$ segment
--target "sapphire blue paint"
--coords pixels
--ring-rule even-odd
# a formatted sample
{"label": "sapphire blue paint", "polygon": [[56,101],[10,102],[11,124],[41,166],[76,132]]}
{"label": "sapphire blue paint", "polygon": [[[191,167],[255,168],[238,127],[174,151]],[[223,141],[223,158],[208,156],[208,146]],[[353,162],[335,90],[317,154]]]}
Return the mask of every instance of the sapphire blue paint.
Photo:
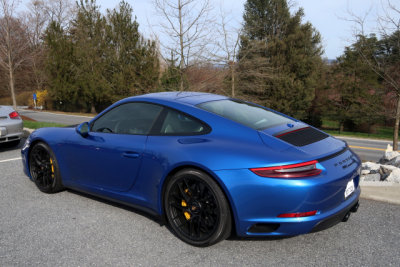
{"label": "sapphire blue paint", "polygon": [[[203,170],[215,179],[225,193],[231,207],[238,236],[281,235],[294,235],[310,232],[317,223],[350,207],[358,200],[360,193],[358,169],[361,161],[350,149],[335,157],[318,163],[317,167],[323,172],[315,177],[290,179],[266,178],[258,176],[248,169],[253,168],[294,164],[319,159],[333,154],[347,147],[345,143],[331,136],[320,141],[301,147],[296,147],[272,135],[293,128],[311,127],[295,119],[292,124],[285,124],[258,131],[199,108],[195,105],[205,102],[229,98],[223,96],[201,93],[182,93],[170,92],[152,94],[127,98],[115,103],[92,120],[90,124],[109,110],[121,104],[136,101],[153,103],[182,111],[208,124],[212,131],[204,135],[184,136],[137,135],[90,132],[87,137],[83,137],[73,128],[42,128],[32,133],[21,151],[25,175],[29,175],[28,153],[34,143],[40,141],[48,143],[57,158],[64,186],[95,195],[141,208],[153,214],[163,216],[162,193],[167,177],[177,169],[189,166]],[[280,227],[273,233],[248,233],[249,228],[256,223],[279,223]],[[315,216],[300,218],[278,218],[278,214],[313,211],[319,211]],[[344,193],[347,183],[353,178],[357,189],[345,200]],[[353,163],[345,168],[338,163],[350,158]]]}

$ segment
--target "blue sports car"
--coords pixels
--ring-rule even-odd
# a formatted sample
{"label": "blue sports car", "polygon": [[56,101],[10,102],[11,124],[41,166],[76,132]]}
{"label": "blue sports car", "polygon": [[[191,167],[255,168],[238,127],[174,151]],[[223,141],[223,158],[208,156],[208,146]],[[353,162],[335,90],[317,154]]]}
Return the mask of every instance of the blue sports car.
{"label": "blue sports car", "polygon": [[225,239],[233,232],[240,236],[281,236],[296,235],[324,229],[349,218],[350,213],[358,210],[360,165],[360,160],[345,143],[307,124],[275,111],[255,104],[214,94],[187,92],[164,92],[126,98],[112,105],[89,122],[75,127],[38,129],[31,134],[21,151],[24,171],[40,190],[46,193],[52,193],[68,188],[112,200],[141,209],[156,216],[169,225],[172,232],[183,241],[196,246],[208,246]]}

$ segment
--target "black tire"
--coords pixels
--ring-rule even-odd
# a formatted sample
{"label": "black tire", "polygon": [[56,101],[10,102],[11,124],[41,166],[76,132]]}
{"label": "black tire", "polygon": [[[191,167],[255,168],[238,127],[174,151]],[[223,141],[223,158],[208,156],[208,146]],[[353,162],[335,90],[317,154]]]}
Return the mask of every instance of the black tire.
{"label": "black tire", "polygon": [[29,154],[29,168],[32,179],[40,191],[47,193],[55,193],[60,191],[64,189],[61,177],[57,160],[52,150],[47,144],[41,142],[34,145],[31,150]]}
{"label": "black tire", "polygon": [[231,233],[232,223],[230,208],[225,196],[218,184],[207,174],[195,169],[185,169],[178,172],[169,180],[165,190],[164,199],[164,210],[166,214],[167,220],[174,234],[179,238],[190,245],[203,247],[212,245],[229,237]]}

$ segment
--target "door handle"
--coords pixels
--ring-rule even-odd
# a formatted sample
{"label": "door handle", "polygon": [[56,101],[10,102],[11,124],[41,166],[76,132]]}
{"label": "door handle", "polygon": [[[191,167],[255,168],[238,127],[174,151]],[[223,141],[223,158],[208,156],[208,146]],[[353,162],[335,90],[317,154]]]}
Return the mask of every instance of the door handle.
{"label": "door handle", "polygon": [[139,153],[135,152],[127,151],[128,152],[124,152],[122,155],[123,157],[130,158],[138,158],[140,156]]}

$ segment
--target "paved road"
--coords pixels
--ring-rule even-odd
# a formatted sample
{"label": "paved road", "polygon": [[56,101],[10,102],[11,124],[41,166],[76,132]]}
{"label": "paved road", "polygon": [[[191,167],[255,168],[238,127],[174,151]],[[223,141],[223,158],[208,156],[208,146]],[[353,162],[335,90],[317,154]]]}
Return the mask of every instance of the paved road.
{"label": "paved road", "polygon": [[141,266],[193,266],[197,265],[204,266],[312,266],[400,266],[399,248],[400,244],[400,206],[366,200],[362,200],[359,212],[352,215],[347,223],[343,223],[321,232],[284,239],[244,239],[232,238],[208,248],[196,248],[185,244],[173,236],[166,227],[161,227],[154,221],[143,214],[129,208],[69,191],[49,195],[42,193],[22,173],[20,160],[4,161],[19,157],[19,149],[0,148],[0,194],[2,198],[0,202],[0,266]]}
{"label": "paved road", "polygon": [[18,111],[20,114],[33,119],[37,121],[46,122],[51,122],[63,124],[68,125],[80,124],[80,123],[88,121],[92,119],[92,117],[84,116],[71,115],[61,114],[46,112],[40,112],[31,110],[23,109],[19,109]]}
{"label": "paved road", "polygon": [[[392,144],[392,142],[388,141],[373,140],[367,139],[358,139],[354,138],[340,137],[340,139],[347,141],[352,148],[360,157],[364,161],[378,161],[382,156],[388,144]],[[68,125],[79,124],[86,121],[90,121],[91,117],[70,115],[59,114],[47,112],[38,112],[30,110],[23,110],[19,110],[20,114],[29,117],[38,121],[50,122],[54,122]]]}
{"label": "paved road", "polygon": [[[372,161],[376,162],[377,161],[383,156],[384,152],[386,149],[388,144],[392,145],[394,143],[391,141],[379,140],[367,139],[363,139],[343,137],[340,137],[340,139],[347,141],[347,142],[354,152],[356,152],[363,161]],[[400,142],[399,145],[400,147]]]}

